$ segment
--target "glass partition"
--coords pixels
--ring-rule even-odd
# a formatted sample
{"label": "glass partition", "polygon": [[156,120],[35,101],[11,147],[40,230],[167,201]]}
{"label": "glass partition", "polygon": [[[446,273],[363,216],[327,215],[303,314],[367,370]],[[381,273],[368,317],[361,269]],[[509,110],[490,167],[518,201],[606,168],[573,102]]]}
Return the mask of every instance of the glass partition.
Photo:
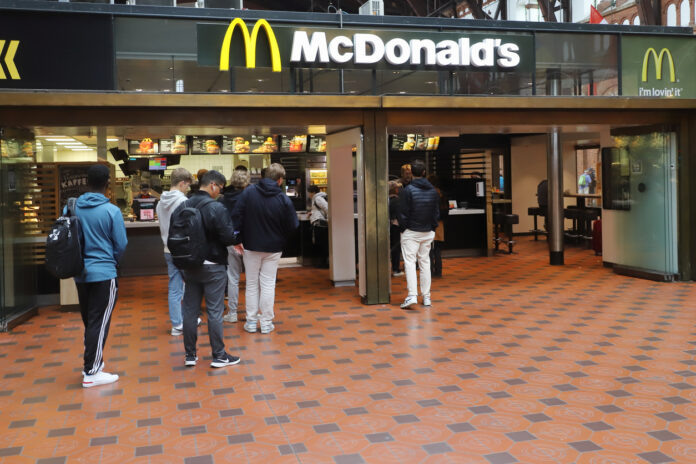
{"label": "glass partition", "polygon": [[548,73],[560,71],[561,75],[561,95],[572,96],[586,96],[590,95],[611,96],[619,95],[618,82],[618,36],[614,35],[546,33],[536,33],[535,38],[536,62],[536,95],[546,95],[546,77]]}
{"label": "glass partition", "polygon": [[39,193],[36,182],[35,147],[33,135],[27,132],[4,129],[0,142],[0,257],[2,261],[0,267],[0,331],[6,330],[11,321],[36,306],[37,285],[36,274],[38,257],[34,251],[46,240],[39,228]]}

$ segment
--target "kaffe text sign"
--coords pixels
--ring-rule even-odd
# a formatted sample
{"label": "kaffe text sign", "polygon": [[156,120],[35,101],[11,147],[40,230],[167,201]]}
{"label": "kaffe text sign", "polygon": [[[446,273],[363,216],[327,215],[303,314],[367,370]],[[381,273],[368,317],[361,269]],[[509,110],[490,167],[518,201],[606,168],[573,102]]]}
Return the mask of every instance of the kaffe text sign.
{"label": "kaffe text sign", "polygon": [[434,69],[452,71],[483,68],[488,70],[528,72],[533,70],[533,39],[531,35],[509,34],[502,32],[448,32],[356,29],[325,29],[302,27],[272,26],[264,20],[246,23],[237,18],[229,24],[198,24],[198,64],[204,66],[214,66],[226,71],[231,66],[270,67],[275,71],[292,67],[314,67],[380,69]]}
{"label": "kaffe text sign", "polygon": [[688,37],[680,38],[672,37],[622,36],[622,95],[627,96],[634,96],[666,98],[696,98],[696,39]]}

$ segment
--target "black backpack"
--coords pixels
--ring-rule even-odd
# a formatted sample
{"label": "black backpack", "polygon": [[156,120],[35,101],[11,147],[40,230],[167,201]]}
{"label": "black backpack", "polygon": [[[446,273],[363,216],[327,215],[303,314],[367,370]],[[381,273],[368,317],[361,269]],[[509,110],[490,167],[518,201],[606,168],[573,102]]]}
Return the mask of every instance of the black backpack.
{"label": "black backpack", "polygon": [[79,220],[75,214],[76,198],[68,198],[66,215],[62,215],[55,221],[47,238],[46,245],[46,251],[45,266],[50,273],[57,278],[64,279],[77,276],[84,270],[84,262],[82,252],[82,237]]}
{"label": "black backpack", "polygon": [[181,269],[188,269],[201,266],[205,260],[208,248],[207,244],[208,240],[200,209],[215,201],[211,198],[205,198],[195,207],[190,206],[189,199],[175,210],[170,218],[169,233],[167,243],[174,265]]}

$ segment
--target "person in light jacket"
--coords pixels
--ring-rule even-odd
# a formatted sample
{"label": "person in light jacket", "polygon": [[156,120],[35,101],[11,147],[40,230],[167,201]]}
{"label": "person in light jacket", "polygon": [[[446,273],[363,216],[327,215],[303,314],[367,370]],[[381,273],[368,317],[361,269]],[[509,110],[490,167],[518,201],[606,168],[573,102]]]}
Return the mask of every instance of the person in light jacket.
{"label": "person in light jacket", "polygon": [[104,372],[103,353],[109,331],[112,314],[117,300],[118,290],[117,269],[118,263],[124,254],[127,244],[125,225],[120,209],[111,203],[105,195],[109,186],[110,172],[109,168],[102,164],[91,165],[87,172],[87,183],[90,191],[77,198],[75,214],[79,219],[82,234],[84,267],[82,273],[74,278],[76,284],[84,331],[83,387],[87,388],[116,382],[120,376]]}
{"label": "person in light jacket", "polygon": [[171,175],[171,190],[163,193],[156,208],[161,236],[164,246],[164,255],[168,273],[168,303],[170,320],[172,327],[170,332],[173,337],[183,334],[183,323],[181,305],[184,293],[184,281],[181,271],[174,264],[167,244],[171,214],[187,199],[186,194],[193,180],[189,171],[184,168],[176,168]]}
{"label": "person in light jacket", "polygon": [[307,189],[310,198],[312,202],[310,218],[309,218],[312,229],[312,234],[313,242],[319,255],[319,262],[317,267],[324,268],[329,268],[329,250],[328,221],[328,207],[327,194],[323,192],[315,185],[310,185]]}

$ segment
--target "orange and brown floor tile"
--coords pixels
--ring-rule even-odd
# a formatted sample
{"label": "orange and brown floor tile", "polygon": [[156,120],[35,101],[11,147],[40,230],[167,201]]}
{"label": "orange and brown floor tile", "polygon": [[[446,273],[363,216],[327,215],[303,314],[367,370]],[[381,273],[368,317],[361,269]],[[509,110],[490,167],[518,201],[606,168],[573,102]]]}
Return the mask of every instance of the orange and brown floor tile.
{"label": "orange and brown floor tile", "polygon": [[82,324],[78,313],[47,309],[9,334],[0,334],[0,463],[322,463],[343,464],[366,463],[593,463],[696,463],[696,287],[691,283],[659,283],[616,275],[587,249],[567,248],[565,267],[549,267],[546,243],[522,239],[514,255],[445,259],[444,278],[433,280],[433,308],[398,309],[405,292],[404,277],[394,279],[392,305],[362,306],[355,288],[332,288],[326,269],[288,268],[279,270],[276,304],[276,330],[268,335],[245,333],[241,323],[224,325],[228,352],[243,357],[240,365],[211,370],[205,322],[199,329],[199,364],[186,369],[181,337],[169,336],[166,276],[123,279],[105,353],[107,369],[122,376],[116,384],[90,389],[81,388]]}

